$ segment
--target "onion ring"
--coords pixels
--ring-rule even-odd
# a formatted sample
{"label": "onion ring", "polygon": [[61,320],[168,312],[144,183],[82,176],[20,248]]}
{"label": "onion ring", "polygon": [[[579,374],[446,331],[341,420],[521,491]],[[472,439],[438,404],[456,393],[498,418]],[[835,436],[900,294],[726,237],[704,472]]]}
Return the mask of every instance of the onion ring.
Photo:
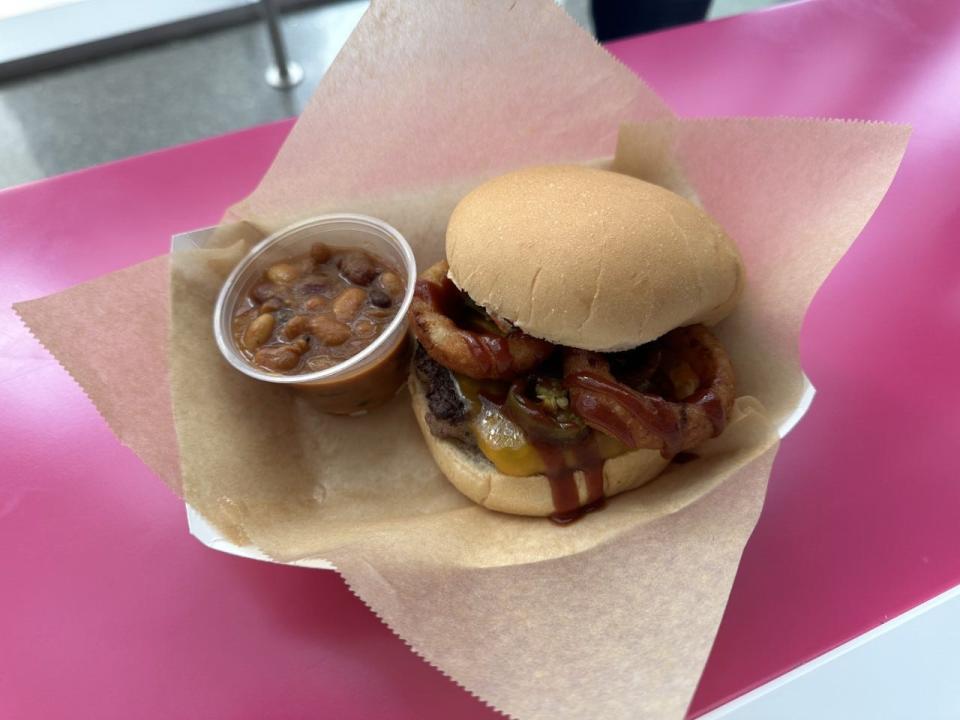
{"label": "onion ring", "polygon": [[476,332],[459,326],[456,321],[457,316],[465,311],[465,297],[447,276],[448,264],[444,259],[424,271],[417,282],[411,309],[412,326],[419,342],[433,359],[453,371],[477,379],[508,379],[529,372],[547,359],[555,348],[551,343],[528,335],[516,329],[504,335],[493,332]]}
{"label": "onion ring", "polygon": [[663,357],[661,368],[667,373],[683,361],[696,373],[699,384],[693,392],[681,399],[672,399],[656,394],[639,391],[617,380],[612,373],[609,359],[598,353],[570,348],[564,354],[564,384],[568,389],[573,409],[592,427],[615,437],[631,449],[642,448],[659,449],[665,457],[671,457],[682,451],[691,449],[723,431],[735,399],[735,378],[730,360],[716,337],[701,324],[674,330],[656,341]]}

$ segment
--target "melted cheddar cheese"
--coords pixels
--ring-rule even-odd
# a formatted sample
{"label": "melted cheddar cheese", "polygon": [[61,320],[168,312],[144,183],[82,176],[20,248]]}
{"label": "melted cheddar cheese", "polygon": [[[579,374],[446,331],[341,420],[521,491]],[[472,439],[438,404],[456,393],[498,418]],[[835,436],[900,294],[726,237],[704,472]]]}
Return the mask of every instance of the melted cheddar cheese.
{"label": "melted cheddar cheese", "polygon": [[[512,476],[528,476],[545,472],[547,466],[537,448],[530,444],[521,428],[502,413],[500,406],[483,395],[485,389],[491,395],[496,396],[507,393],[503,382],[477,380],[455,374],[459,391],[470,407],[471,427],[479,448],[501,473]],[[601,457],[607,459],[623,454],[628,449],[614,438],[599,432],[594,432]],[[564,456],[571,467],[575,467],[572,454],[565,451]]]}

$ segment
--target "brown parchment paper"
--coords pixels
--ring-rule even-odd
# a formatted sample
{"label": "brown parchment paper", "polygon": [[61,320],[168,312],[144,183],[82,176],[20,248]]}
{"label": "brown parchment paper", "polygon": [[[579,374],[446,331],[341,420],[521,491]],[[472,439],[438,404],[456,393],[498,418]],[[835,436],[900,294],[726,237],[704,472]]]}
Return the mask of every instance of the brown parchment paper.
{"label": "brown parchment paper", "polygon": [[[227,215],[245,224],[225,226],[211,248],[171,255],[170,270],[157,260],[16,309],[85,388],[115,431],[172,485],[222,531],[283,561],[319,556],[332,561],[357,594],[422,656],[496,708],[518,717],[682,717],[715,635],[742,550],[759,514],[777,441],[774,427],[795,408],[802,389],[796,338],[812,294],[867,221],[892,179],[906,143],[907,129],[898,126],[834,121],[737,119],[677,120],[652,92],[578,30],[550,1],[418,3],[375,1],[320,87],[257,191]],[[729,231],[743,251],[748,288],[737,312],[717,328],[734,359],[743,394],[731,427],[703,448],[699,461],[671,468],[664,476],[567,528],[484,511],[462,498],[433,467],[404,397],[362,419],[319,415],[293,393],[250,380],[222,362],[212,341],[210,313],[220,282],[248,244],[286,222],[333,209],[371,213],[391,222],[411,241],[422,267],[441,256],[445,223],[455,202],[481,179],[510,168],[542,161],[607,162],[616,145],[615,169],[667,185],[703,204]],[[75,310],[107,297],[132,310],[171,306],[169,345],[151,334],[136,345],[105,335],[94,320]],[[141,360],[150,356],[157,383],[145,394]],[[167,371],[179,454],[170,445]],[[101,363],[110,350],[130,357],[130,363]],[[76,336],[98,340],[78,347]]]}

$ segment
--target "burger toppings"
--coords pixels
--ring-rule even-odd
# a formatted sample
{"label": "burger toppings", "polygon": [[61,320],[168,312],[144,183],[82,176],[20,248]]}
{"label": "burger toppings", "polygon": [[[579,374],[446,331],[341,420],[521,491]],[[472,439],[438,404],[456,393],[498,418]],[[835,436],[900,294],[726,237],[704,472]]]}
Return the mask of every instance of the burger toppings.
{"label": "burger toppings", "polygon": [[411,317],[418,340],[431,356],[444,366],[460,374],[477,379],[509,379],[532,370],[539,365],[551,354],[553,347],[550,343],[530,336],[502,322],[496,323],[480,308],[468,300],[446,276],[448,268],[446,261],[441,261],[424,272],[417,284],[411,310]]}
{"label": "burger toppings", "polygon": [[[609,359],[602,354],[568,348],[564,355],[564,384],[569,388],[573,409],[591,427],[615,437],[630,449],[643,448],[659,449],[667,458],[693,448],[722,431],[735,398],[733,370],[728,357],[717,339],[702,325],[678,328],[641,350],[629,370],[637,379],[635,388],[615,378]],[[629,357],[620,359],[621,364],[631,365]]]}
{"label": "burger toppings", "polygon": [[669,459],[722,432],[735,397],[731,362],[715,337],[702,325],[680,328],[632,351],[607,354],[556,346],[523,333],[505,321],[490,317],[447,279],[447,264],[444,260],[428,269],[418,281],[412,311],[413,328],[421,345],[416,362],[417,375],[426,392],[429,409],[426,420],[433,434],[477,447],[503,474],[518,476],[542,474],[550,480],[557,522],[568,522],[604,503],[603,462],[630,450],[641,448],[658,450]]}
{"label": "burger toppings", "polygon": [[570,444],[582,441],[590,431],[583,419],[570,408],[567,393],[558,378],[538,378],[531,376],[516,379],[510,388],[503,410],[506,415],[520,426],[531,440],[556,444]]}

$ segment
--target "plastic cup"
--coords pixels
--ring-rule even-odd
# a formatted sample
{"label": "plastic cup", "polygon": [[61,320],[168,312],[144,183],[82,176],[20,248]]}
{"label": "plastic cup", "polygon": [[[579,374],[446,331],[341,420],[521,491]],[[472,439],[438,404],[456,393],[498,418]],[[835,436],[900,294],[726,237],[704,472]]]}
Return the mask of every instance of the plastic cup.
{"label": "plastic cup", "polygon": [[[315,406],[326,412],[338,414],[362,414],[393,397],[407,379],[412,348],[406,317],[414,292],[417,273],[413,252],[401,234],[387,223],[369,216],[342,213],[326,215],[308,219],[278,231],[257,244],[233,270],[221,289],[215,308],[213,322],[216,342],[225,359],[237,370],[257,380],[289,386],[308,395]],[[398,270],[406,283],[404,297],[395,317],[374,341],[354,355],[329,368],[292,375],[273,373],[253,366],[236,345],[232,330],[232,320],[240,303],[244,302],[244,294],[271,264],[307,253],[314,242],[323,242],[331,246],[363,249],[381,258]]]}

